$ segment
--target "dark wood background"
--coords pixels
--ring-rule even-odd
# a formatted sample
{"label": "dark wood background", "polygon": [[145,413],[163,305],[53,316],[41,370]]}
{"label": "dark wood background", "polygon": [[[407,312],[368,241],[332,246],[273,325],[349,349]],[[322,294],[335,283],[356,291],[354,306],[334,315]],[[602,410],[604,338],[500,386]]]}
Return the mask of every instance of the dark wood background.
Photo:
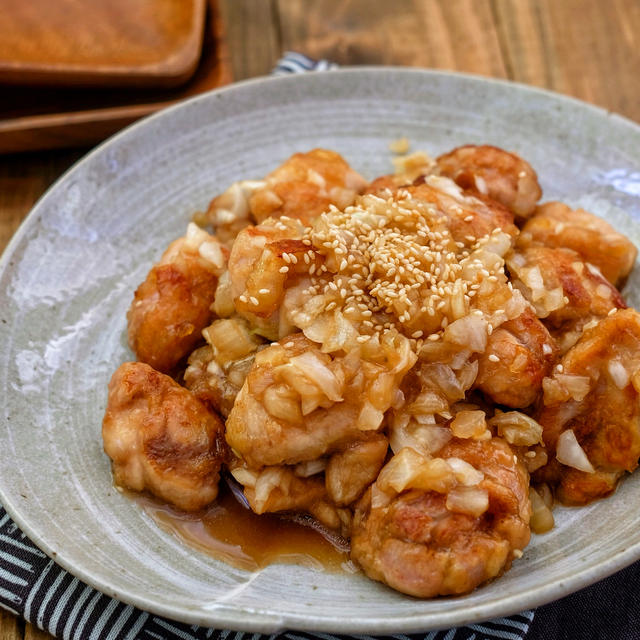
{"label": "dark wood background", "polygon": [[[599,105],[640,123],[640,0],[218,0],[227,42],[234,81],[267,74],[284,51],[296,50],[318,58],[326,58],[343,65],[403,65],[462,71],[511,80],[549,89]],[[0,250],[4,247],[31,207],[53,181],[89,149],[85,148],[0,156]],[[0,609],[0,640],[44,640],[52,637]]]}

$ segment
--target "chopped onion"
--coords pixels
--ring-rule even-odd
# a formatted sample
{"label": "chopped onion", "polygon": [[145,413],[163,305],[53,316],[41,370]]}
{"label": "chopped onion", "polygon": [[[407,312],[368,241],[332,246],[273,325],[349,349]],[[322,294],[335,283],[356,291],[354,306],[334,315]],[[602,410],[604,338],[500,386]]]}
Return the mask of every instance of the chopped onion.
{"label": "chopped onion", "polygon": [[286,493],[287,477],[283,468],[279,467],[268,467],[261,471],[256,481],[254,491],[255,491],[253,505],[255,513],[259,514],[264,512],[268,500],[273,490],[277,488],[282,487],[283,492]]}
{"label": "chopped onion", "polygon": [[391,492],[399,493],[410,488],[446,493],[457,484],[452,467],[442,458],[427,459],[412,448],[406,447],[397,454],[383,467],[376,482],[382,491]]}
{"label": "chopped onion", "polygon": [[311,351],[306,351],[298,355],[290,358],[290,364],[298,369],[299,373],[315,384],[332,402],[338,402],[342,400],[342,395],[343,389],[334,373],[322,362],[318,356]]}
{"label": "chopped onion", "polygon": [[457,483],[454,471],[447,461],[441,458],[428,459],[425,464],[421,466],[418,472],[412,480],[409,487],[429,491],[435,491],[441,493],[446,493],[452,489]]}
{"label": "chopped onion", "polygon": [[544,293],[544,282],[539,266],[535,266],[521,269],[518,274],[521,279],[531,290],[533,299],[538,300]]}
{"label": "chopped onion", "polygon": [[497,428],[498,434],[511,444],[518,446],[531,446],[542,442],[542,438],[543,428],[537,421],[523,413],[516,411],[503,412],[496,409],[496,414],[488,422]]}
{"label": "chopped onion", "polygon": [[454,457],[446,458],[446,461],[452,468],[457,481],[464,486],[473,486],[479,484],[484,478],[484,473],[476,468],[471,464],[460,458]]}
{"label": "chopped onion", "polygon": [[629,383],[630,377],[629,373],[624,366],[619,360],[610,360],[607,367],[610,375],[616,386],[620,389],[625,388]]}
{"label": "chopped onion", "polygon": [[[563,387],[566,388],[570,396],[577,401],[582,401],[590,391],[591,385],[591,379],[587,376],[581,376],[570,374],[564,374],[556,373],[554,377],[558,380]],[[627,382],[628,380],[628,373],[627,375]]]}
{"label": "chopped onion", "polygon": [[465,396],[465,389],[463,389],[454,371],[447,365],[439,363],[429,363],[421,367],[419,375],[422,380],[424,387],[437,391],[441,391],[449,402],[454,402],[458,400],[462,400]]}
{"label": "chopped onion", "polygon": [[227,318],[235,313],[235,308],[233,298],[230,274],[227,270],[220,277],[217,284],[214,301],[212,306],[212,310],[219,318]]}
{"label": "chopped onion", "polygon": [[555,373],[553,377],[544,378],[542,382],[543,392],[543,401],[546,406],[559,404],[571,399],[581,402],[589,392],[591,387],[591,379],[587,376],[581,376],[570,374],[565,374]]}
{"label": "chopped onion", "polygon": [[342,350],[348,351],[350,347],[354,348],[359,344],[355,341],[359,335],[358,332],[347,318],[337,308],[334,314],[334,330],[326,337],[322,344],[322,352],[329,353]]}
{"label": "chopped onion", "polygon": [[255,487],[258,475],[258,474],[248,469],[242,467],[238,467],[229,470],[237,482],[246,487]]}
{"label": "chopped onion", "polygon": [[523,460],[527,470],[530,474],[534,472],[538,469],[546,465],[548,461],[548,455],[545,449],[541,446],[537,446],[524,453]]}
{"label": "chopped onion", "polygon": [[407,411],[412,415],[433,415],[433,414],[448,410],[449,406],[447,400],[437,393],[428,390],[420,393],[416,399],[407,407]]}
{"label": "chopped onion", "polygon": [[529,487],[529,494],[532,510],[530,521],[530,526],[532,531],[537,534],[545,533],[554,527],[554,518],[551,510],[537,491],[533,487]]}
{"label": "chopped onion", "polygon": [[328,461],[324,458],[312,460],[298,463],[295,467],[294,470],[295,475],[306,478],[317,474],[325,470]]}
{"label": "chopped onion", "polygon": [[394,493],[389,493],[384,491],[379,487],[377,482],[372,485],[371,490],[371,507],[374,509],[379,508],[383,508],[389,504],[394,497]]}
{"label": "chopped onion", "polygon": [[212,271],[217,275],[221,274],[226,265],[226,260],[220,243],[217,239],[213,238],[202,243],[198,250],[200,257],[212,266]]}
{"label": "chopped onion", "polygon": [[202,333],[206,341],[211,345],[214,350],[216,360],[223,366],[228,363],[242,358],[255,351],[257,347],[257,343],[253,340],[245,323],[237,319],[226,318],[217,320],[203,330]]}
{"label": "chopped onion", "polygon": [[185,246],[194,251],[197,251],[202,243],[211,240],[215,240],[215,238],[199,227],[194,222],[190,222],[187,227],[185,238]]}
{"label": "chopped onion", "polygon": [[462,367],[458,373],[458,378],[461,385],[463,389],[468,390],[472,386],[475,381],[477,377],[479,368],[479,364],[477,360],[472,361],[474,362],[468,362]]}
{"label": "chopped onion", "polygon": [[489,237],[487,241],[483,246],[483,250],[494,253],[503,258],[512,247],[513,239],[509,234],[503,231],[499,232],[495,230]]}
{"label": "chopped onion", "polygon": [[369,402],[364,402],[358,418],[357,425],[360,430],[377,430],[380,426],[384,417],[384,413],[376,408]]}
{"label": "chopped onion", "polygon": [[413,420],[405,424],[397,422],[390,427],[390,445],[393,452],[397,453],[405,447],[411,447],[428,458],[437,452],[449,442],[452,437],[452,432],[446,427],[439,426],[435,424],[435,420],[430,424],[420,424]]}
{"label": "chopped onion", "polygon": [[480,410],[462,410],[457,413],[449,426],[454,436],[460,438],[479,438],[484,437],[485,432],[487,431],[485,417],[485,412]]}
{"label": "chopped onion", "polygon": [[468,514],[474,517],[478,517],[487,511],[489,504],[489,498],[487,490],[478,487],[458,486],[448,492],[446,500],[446,508],[451,512]]}
{"label": "chopped onion", "polygon": [[270,415],[277,419],[284,420],[291,423],[300,423],[303,419],[303,413],[299,402],[285,385],[271,385],[265,391],[262,398],[263,406]]}
{"label": "chopped onion", "polygon": [[595,471],[584,450],[580,445],[572,429],[567,429],[561,433],[558,439],[556,449],[556,457],[560,463],[588,473],[594,473]]}
{"label": "chopped onion", "polygon": [[488,328],[487,323],[484,317],[473,314],[456,320],[447,326],[443,336],[446,341],[467,347],[475,352],[483,352],[486,348],[488,333]]}

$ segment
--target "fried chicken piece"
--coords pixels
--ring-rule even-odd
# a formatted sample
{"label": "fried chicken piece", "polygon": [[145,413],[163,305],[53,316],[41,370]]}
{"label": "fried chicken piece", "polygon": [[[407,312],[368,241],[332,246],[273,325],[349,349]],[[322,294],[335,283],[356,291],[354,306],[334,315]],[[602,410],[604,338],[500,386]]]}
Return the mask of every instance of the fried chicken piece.
{"label": "fried chicken piece", "polygon": [[466,144],[436,158],[437,169],[441,175],[451,178],[462,188],[490,198],[504,206],[518,218],[525,219],[531,216],[542,193],[535,171],[528,163],[517,155],[496,147],[486,145],[478,146]]}
{"label": "fried chicken piece", "polygon": [[[534,417],[543,427],[543,437],[551,463],[536,473],[536,479],[554,486],[557,499],[566,504],[583,505],[612,493],[624,472],[632,472],[637,466],[640,455],[640,406],[638,389],[640,385],[640,315],[636,310],[628,309],[616,312],[585,331],[579,341],[561,358],[562,369],[544,381],[544,403]],[[590,472],[559,463],[555,456],[560,435],[570,430],[586,456],[586,463],[594,469]]]}
{"label": "fried chicken piece", "polygon": [[386,362],[381,358],[376,362],[361,359],[356,350],[345,356],[331,356],[321,352],[318,346],[300,333],[286,337],[283,345],[276,343],[259,352],[232,409],[226,424],[226,439],[236,454],[251,468],[311,461],[340,450],[354,441],[360,441],[362,432],[379,430],[385,412],[392,403],[398,382],[416,360],[397,353],[395,345],[389,343]]}
{"label": "fried chicken piece", "polygon": [[455,183],[447,177],[430,174],[417,178],[412,184],[402,184],[403,180],[397,176],[382,176],[373,181],[366,192],[386,199],[390,194],[401,203],[403,192],[407,192],[412,196],[435,208],[439,214],[444,215],[451,238],[469,247],[478,239],[488,236],[496,230],[500,229],[514,238],[518,235],[518,230],[513,221],[513,213],[496,201],[481,199],[470,192],[465,192]]}
{"label": "fried chicken piece", "polygon": [[[277,340],[280,336],[280,310],[286,288],[293,286],[300,275],[307,275],[310,267],[309,254],[313,256],[313,262],[320,261],[315,252],[302,242],[303,226],[296,220],[283,218],[268,220],[257,226],[249,226],[239,233],[233,246],[229,260],[229,272],[231,284],[231,294],[236,311],[249,321],[252,326],[262,335],[272,340]],[[307,254],[307,262],[303,259]]]}
{"label": "fried chicken piece", "polygon": [[[377,481],[358,504],[352,524],[351,555],[370,578],[383,582],[397,590],[421,598],[466,593],[507,570],[513,560],[528,543],[530,535],[529,524],[531,509],[528,494],[528,474],[507,443],[497,437],[489,440],[453,439],[439,452],[438,458],[422,461],[415,470],[414,478],[393,497],[379,491],[387,469],[394,459],[383,469]],[[401,480],[396,474],[390,484]],[[413,452],[407,459],[416,459]]]}
{"label": "fried chicken piece", "polygon": [[153,266],[146,279],[136,290],[132,304],[127,315],[129,344],[139,360],[164,373],[171,373],[182,359],[190,353],[202,339],[201,332],[211,321],[213,314],[210,308],[214,300],[218,278],[224,269],[228,253],[212,236],[190,223],[186,236],[173,241],[158,263]]}
{"label": "fried chicken piece", "polygon": [[543,245],[549,247],[562,247],[574,250],[581,256],[582,260],[593,265],[599,269],[604,277],[616,286],[620,286],[631,271],[637,256],[637,249],[630,240],[618,232],[606,221],[582,209],[573,210],[563,203],[557,202],[549,202],[538,207],[534,216],[524,225],[519,241],[519,246]]}
{"label": "fried chicken piece", "polygon": [[147,490],[156,496],[185,511],[199,510],[216,499],[218,491],[219,472],[225,455],[222,421],[187,390],[165,375],[142,363],[124,363],[114,373],[109,385],[108,403],[103,422],[102,433],[105,451],[112,460],[115,485],[138,491]]}
{"label": "fried chicken piece", "polygon": [[554,339],[536,316],[532,309],[528,308],[519,317],[501,324],[489,337],[486,350],[479,355],[478,362],[479,366],[475,386],[496,403],[516,408],[523,408],[532,405],[542,390],[542,381],[549,373],[558,356],[558,349]]}
{"label": "fried chicken piece", "polygon": [[336,152],[323,149],[315,149],[306,153],[296,153],[261,181],[245,181],[235,184],[211,202],[207,215],[216,232],[227,242],[232,241],[236,234],[253,220],[260,223],[270,217],[286,216],[300,221],[306,226],[311,224],[316,217],[333,205],[342,209],[353,203],[356,197],[367,186],[367,181],[349,166],[347,162]]}
{"label": "fried chicken piece", "polygon": [[583,261],[578,253],[569,249],[537,246],[530,246],[507,256],[507,264],[512,274],[512,282],[535,308],[537,314],[544,322],[556,339],[563,353],[575,343],[588,323],[602,318],[615,309],[626,308],[626,304],[618,290],[596,269]]}

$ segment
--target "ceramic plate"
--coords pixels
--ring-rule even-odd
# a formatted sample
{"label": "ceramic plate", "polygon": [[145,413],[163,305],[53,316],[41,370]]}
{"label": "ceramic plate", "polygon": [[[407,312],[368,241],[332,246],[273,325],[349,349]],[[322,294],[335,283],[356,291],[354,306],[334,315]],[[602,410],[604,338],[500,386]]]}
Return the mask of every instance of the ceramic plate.
{"label": "ceramic plate", "polygon": [[[132,356],[126,345],[125,314],[135,288],[172,239],[183,233],[190,216],[235,179],[263,176],[293,152],[323,146],[340,151],[355,168],[370,178],[391,170],[389,142],[406,135],[413,147],[436,154],[464,143],[490,143],[518,152],[537,168],[546,199],[558,198],[601,214],[640,245],[640,128],[631,122],[576,101],[522,86],[459,75],[423,71],[379,68],[346,70],[252,81],[209,93],[144,120],[103,144],[63,176],[38,203],[2,257],[0,277],[0,395],[2,399],[0,500],[23,530],[56,561],[85,582],[123,601],[178,620],[210,626],[264,632],[291,629],[349,633],[392,633],[442,628],[520,611],[552,600],[595,581],[640,558],[639,475],[627,478],[613,498],[582,509],[557,509],[557,528],[543,536],[534,536],[524,555],[503,578],[465,597],[422,601],[396,593],[360,575],[339,574],[276,564],[254,574],[234,568],[192,550],[157,527],[137,505],[112,488],[109,463],[102,451],[100,431],[108,380],[115,367]],[[626,292],[631,303],[640,304],[639,273],[630,279]]]}

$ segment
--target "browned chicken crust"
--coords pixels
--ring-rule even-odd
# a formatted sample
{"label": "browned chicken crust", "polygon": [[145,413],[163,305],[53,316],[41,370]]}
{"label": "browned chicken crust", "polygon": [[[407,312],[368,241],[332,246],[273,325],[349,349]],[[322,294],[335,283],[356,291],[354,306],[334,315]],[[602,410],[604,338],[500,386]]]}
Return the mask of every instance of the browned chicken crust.
{"label": "browned chicken crust", "polygon": [[586,331],[574,347],[561,360],[562,373],[556,373],[554,380],[560,384],[566,380],[562,376],[578,376],[588,379],[589,390],[583,398],[577,399],[554,388],[546,389],[544,404],[535,417],[543,427],[543,437],[550,457],[555,453],[558,439],[564,431],[571,429],[595,470],[591,473],[561,464],[554,458],[550,464],[537,472],[537,478],[555,486],[558,499],[567,504],[582,505],[612,494],[621,475],[636,469],[640,455],[640,408],[637,373],[640,366],[640,314],[632,309],[617,312]]}
{"label": "browned chicken crust", "polygon": [[171,244],[158,263],[151,269],[146,279],[136,290],[132,304],[127,315],[129,344],[139,361],[144,362],[161,372],[170,373],[202,340],[201,332],[210,322],[213,314],[210,308],[214,300],[218,277],[210,264],[201,257],[197,250],[188,245],[183,237]]}
{"label": "browned chicken crust", "polygon": [[199,510],[215,500],[218,492],[219,472],[225,455],[224,426],[220,419],[190,393],[167,376],[142,363],[124,363],[114,373],[110,382],[107,409],[104,417],[102,431],[105,452],[113,460],[113,474],[116,485],[137,491],[145,490],[185,511]]}
{"label": "browned chicken crust", "polygon": [[534,403],[541,391],[543,379],[548,375],[558,356],[558,349],[554,339],[537,317],[532,309],[527,309],[520,316],[501,325],[492,333],[488,340],[487,349],[478,358],[479,367],[475,386],[496,403],[515,408],[524,408]]}
{"label": "browned chicken crust", "polygon": [[463,188],[488,197],[500,203],[518,217],[526,219],[533,214],[536,205],[542,194],[535,172],[528,162],[516,155],[499,148],[487,145],[464,145],[440,156],[435,160],[440,174],[452,179]]}
{"label": "browned chicken crust", "polygon": [[445,494],[432,491],[426,492],[414,489],[400,494],[386,506],[376,508],[371,506],[371,489],[363,498],[355,513],[352,531],[352,557],[371,578],[382,581],[402,592],[422,598],[465,593],[502,573],[511,565],[514,550],[524,549],[529,540],[530,505],[528,498],[528,474],[505,441],[496,438],[483,441],[454,439],[438,453],[441,458],[457,457],[467,462],[486,475],[479,486],[488,492],[489,504],[487,511],[478,517],[463,513],[456,513],[447,508]]}
{"label": "browned chicken crust", "polygon": [[604,220],[582,209],[573,210],[565,204],[558,202],[549,202],[538,207],[533,217],[524,225],[519,241],[522,247],[537,244],[549,247],[563,247],[576,251],[584,261],[598,268],[611,283],[617,286],[622,284],[632,269],[637,256],[637,249],[630,240],[613,229],[611,225]]}

